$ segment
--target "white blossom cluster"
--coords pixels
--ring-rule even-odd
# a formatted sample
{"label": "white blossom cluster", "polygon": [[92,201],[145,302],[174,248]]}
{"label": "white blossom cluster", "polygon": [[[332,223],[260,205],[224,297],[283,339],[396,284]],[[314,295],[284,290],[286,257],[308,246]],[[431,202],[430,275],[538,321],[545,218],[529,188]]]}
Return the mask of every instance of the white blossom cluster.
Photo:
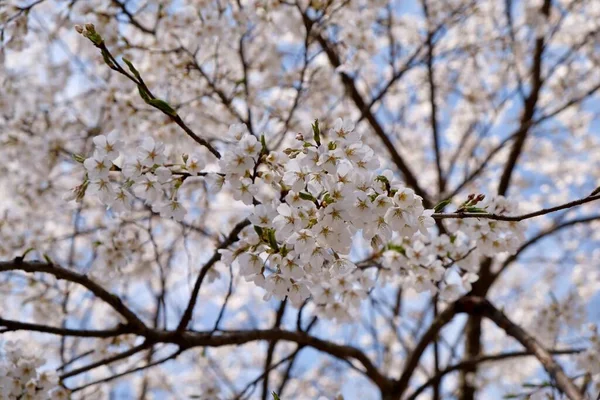
{"label": "white blossom cluster", "polygon": [[[225,264],[237,262],[243,277],[266,290],[266,298],[273,296],[281,300],[287,296],[293,305],[300,306],[310,295],[325,317],[343,321],[351,319],[352,310],[358,308],[375,283],[367,262],[356,264],[350,260],[354,242],[361,237],[373,248],[372,262],[382,257],[381,274],[404,276],[404,284],[420,291],[429,290],[434,294],[438,289],[437,284],[450,277],[451,265],[460,261],[461,268],[457,271],[466,292],[478,278],[474,264],[465,262],[466,256],[514,251],[522,232],[517,224],[483,220],[452,223],[452,236],[444,235],[432,238],[430,230],[435,224],[432,210],[425,210],[420,196],[397,181],[389,169],[378,174],[379,163],[370,147],[361,142],[361,137],[353,125],[338,119],[322,144],[318,126],[314,126],[315,132],[314,141],[306,141],[302,135],[297,136],[303,146],[278,152],[267,152],[255,137],[244,133],[242,125],[231,128],[238,134],[238,147],[220,161],[225,180],[234,197],[254,207],[249,219],[253,226],[242,231],[240,246],[236,251],[221,250]],[[484,206],[490,211],[501,214],[512,211],[504,198],[498,198]],[[460,295],[459,285],[443,283],[445,299],[450,300]],[[264,192],[267,185],[276,196],[263,196],[264,202],[258,205],[255,197]],[[481,242],[481,250],[474,250]]]}
{"label": "white blossom cluster", "polygon": [[15,342],[7,341],[3,347],[4,352],[0,352],[0,400],[7,400],[19,399],[24,400],[61,400],[70,398],[67,390],[62,387],[58,386],[58,377],[52,372],[38,370],[45,362],[45,360],[37,356],[25,353],[26,344],[19,342]]}
{"label": "white blossom cluster", "polygon": [[[130,159],[124,157],[120,157],[123,150],[123,142],[117,139],[117,135],[113,132],[106,136],[101,135],[94,137],[95,150],[92,157],[85,159],[83,163],[87,172],[87,178],[83,184],[73,189],[69,199],[81,199],[86,192],[96,195],[102,203],[117,213],[130,211],[135,196],[143,200],[156,212],[166,218],[172,218],[179,221],[183,220],[186,210],[177,197],[178,190],[183,181],[182,174],[188,175],[197,175],[203,165],[198,157],[184,156],[184,164],[167,164],[164,143],[155,142],[153,138],[147,137],[138,149],[137,156]],[[118,184],[109,176],[111,171],[121,172],[124,179]],[[117,159],[124,160],[121,167]]]}
{"label": "white blossom cluster", "polygon": [[598,332],[598,326],[592,325],[588,328],[591,332],[591,336],[589,340],[590,346],[583,352],[577,355],[577,363],[578,367],[585,371],[586,371],[593,375],[597,382],[600,378],[600,336]]}
{"label": "white blossom cluster", "polygon": [[[269,151],[265,141],[249,134],[243,124],[231,125],[229,134],[237,144],[219,160],[220,173],[201,174],[214,192],[224,188],[236,199],[252,207],[248,225],[241,233],[237,248],[220,250],[224,264],[238,264],[241,275],[267,291],[265,298],[288,299],[297,307],[311,296],[325,317],[342,321],[351,319],[351,311],[358,308],[375,283],[372,267],[377,267],[384,283],[398,277],[402,284],[419,292],[427,290],[434,294],[441,290],[441,298],[451,301],[470,289],[473,282],[477,281],[477,258],[482,255],[488,256],[516,250],[523,234],[520,224],[482,219],[452,219],[447,225],[450,233],[432,236],[434,210],[424,208],[421,197],[398,181],[391,170],[381,170],[379,160],[351,123],[338,119],[326,135],[321,133],[317,121],[313,126],[313,139],[307,140],[298,133],[298,146],[278,151]],[[146,137],[133,163],[124,157],[123,168],[116,164],[124,145],[112,134],[95,137],[95,154],[83,162],[89,181],[87,191],[96,194],[104,204],[119,212],[129,210],[135,195],[163,216],[182,221],[187,211],[177,199],[177,191],[186,177],[197,175],[204,163],[196,157],[183,156],[184,164],[168,164],[163,145]],[[488,212],[502,214],[514,212],[506,198],[499,197],[479,204]],[[357,239],[371,244],[372,256],[358,265],[350,259]],[[123,178],[118,185],[109,176],[110,171],[121,172]]]}

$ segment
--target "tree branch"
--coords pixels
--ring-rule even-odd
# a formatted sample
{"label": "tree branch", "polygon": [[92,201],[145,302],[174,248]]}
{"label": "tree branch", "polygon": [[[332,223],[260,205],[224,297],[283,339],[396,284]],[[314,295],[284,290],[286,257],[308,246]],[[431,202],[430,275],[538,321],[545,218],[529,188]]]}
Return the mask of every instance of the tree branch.
{"label": "tree branch", "polygon": [[[421,393],[443,376],[449,373],[460,370],[486,362],[503,360],[521,357],[534,356],[535,354],[529,351],[517,351],[513,352],[509,352],[496,354],[482,355],[447,367],[434,376],[429,379],[415,390],[406,400],[416,400]],[[585,349],[576,348],[576,349],[550,350],[547,352],[557,355],[567,355],[579,353],[586,350]]]}
{"label": "tree branch", "polygon": [[565,373],[559,364],[554,361],[550,352],[543,347],[537,340],[526,332],[519,326],[511,321],[505,314],[494,307],[488,300],[480,298],[470,298],[479,314],[484,316],[491,320],[508,335],[515,339],[537,358],[550,376],[556,383],[557,388],[572,400],[583,400],[584,398],[577,387]]}
{"label": "tree branch", "polygon": [[109,330],[83,330],[55,327],[31,323],[17,321],[0,318],[0,326],[4,327],[3,332],[21,331],[22,330],[35,332],[46,333],[62,336],[97,338],[108,338],[130,333],[133,331],[126,325],[121,325],[116,328]]}
{"label": "tree branch", "polygon": [[561,205],[543,209],[530,213],[513,216],[502,215],[486,213],[469,213],[465,212],[443,213],[435,213],[431,215],[435,219],[454,219],[475,218],[479,218],[503,221],[508,221],[517,222],[552,213],[558,211],[567,209],[598,200],[600,199],[600,194],[595,195],[572,201]]}
{"label": "tree branch", "polygon": [[225,249],[238,240],[238,235],[244,227],[250,224],[249,220],[245,219],[236,225],[225,241],[223,241],[215,251],[210,259],[205,263],[200,272],[193,288],[191,297],[179,323],[177,329],[178,333],[184,331],[191,320],[193,315],[193,310],[197,301],[200,289],[204,279],[209,270],[216,262],[220,260],[221,255],[217,250]]}
{"label": "tree branch", "polygon": [[86,288],[90,291],[97,297],[109,305],[118,313],[123,316],[135,331],[141,333],[145,332],[147,328],[140,318],[122,302],[120,298],[106,290],[86,276],[69,270],[53,264],[37,261],[24,261],[19,258],[14,259],[16,260],[0,262],[0,272],[13,271],[19,270],[29,273],[34,273],[38,272],[50,274],[59,279],[76,283]]}

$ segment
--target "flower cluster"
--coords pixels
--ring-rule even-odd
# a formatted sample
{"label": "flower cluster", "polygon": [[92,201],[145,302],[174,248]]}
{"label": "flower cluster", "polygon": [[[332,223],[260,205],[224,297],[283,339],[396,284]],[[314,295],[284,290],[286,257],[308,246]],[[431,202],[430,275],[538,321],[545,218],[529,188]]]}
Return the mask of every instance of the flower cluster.
{"label": "flower cluster", "polygon": [[[311,296],[325,317],[341,320],[350,319],[352,309],[356,309],[375,284],[369,266],[380,266],[380,273],[402,276],[405,284],[419,291],[429,290],[434,294],[438,289],[438,283],[451,278],[451,271],[457,272],[464,290],[470,290],[470,284],[478,279],[476,272],[466,260],[472,254],[486,254],[492,250],[496,253],[514,250],[517,236],[511,233],[515,228],[506,223],[484,221],[466,222],[460,232],[456,223],[452,228],[453,234],[431,238],[430,228],[434,227],[433,210],[425,210],[420,196],[400,183],[389,169],[378,174],[379,162],[372,149],[363,143],[353,125],[338,119],[324,141],[317,122],[313,127],[313,141],[304,140],[303,134],[297,137],[302,146],[268,153],[255,137],[245,133],[242,126],[233,127],[239,143],[236,149],[221,160],[224,179],[236,198],[254,207],[249,219],[252,225],[242,232],[240,245],[236,251],[222,250],[224,263],[237,263],[243,276],[266,290],[267,297],[286,298],[298,306]],[[356,264],[349,259],[355,242],[361,238],[372,246],[373,254],[368,262]],[[500,198],[485,205],[492,212],[504,213],[510,211],[505,199]],[[444,283],[443,295],[449,300],[457,297],[461,291],[458,284]],[[481,253],[475,252],[475,242],[483,244]],[[456,263],[465,268],[449,268]],[[270,190],[273,196],[263,195]],[[261,194],[262,203],[256,199]]]}
{"label": "flower cluster", "polygon": [[591,335],[590,340],[590,347],[583,352],[577,355],[577,366],[583,370],[589,372],[590,374],[595,375],[595,380],[599,379],[600,371],[600,336],[598,332],[598,327],[592,324],[589,328]]}
{"label": "flower cluster", "polygon": [[26,400],[45,399],[60,400],[69,398],[69,394],[67,390],[62,387],[58,386],[58,378],[54,373],[46,371],[42,372],[38,370],[45,362],[42,358],[25,353],[23,349],[27,347],[22,343],[8,341],[4,345],[4,352],[0,354],[0,399],[21,399]]}
{"label": "flower cluster", "polygon": [[[185,176],[197,176],[204,164],[199,157],[184,155],[182,164],[168,164],[164,144],[154,141],[152,137],[147,137],[142,143],[137,152],[137,157],[120,161],[124,166],[120,166],[116,159],[122,159],[121,154],[123,145],[114,132],[107,136],[99,135],[94,138],[95,150],[92,157],[85,159],[83,163],[87,173],[87,178],[82,185],[75,187],[70,199],[82,199],[86,192],[97,196],[100,201],[115,212],[120,213],[131,210],[133,200],[137,197],[142,200],[161,216],[179,221],[183,220],[186,210],[176,196]],[[123,177],[120,184],[115,183],[110,177],[110,172],[121,172]]]}
{"label": "flower cluster", "polygon": [[[447,225],[448,234],[432,235],[434,210],[424,208],[422,198],[397,180],[391,170],[381,170],[378,158],[351,123],[338,119],[327,134],[322,133],[317,120],[313,125],[312,139],[307,141],[302,133],[296,137],[298,145],[279,151],[269,151],[263,136],[259,139],[248,132],[243,124],[231,125],[229,135],[237,144],[219,160],[220,173],[203,174],[208,185],[215,191],[228,190],[234,198],[253,208],[248,218],[251,224],[242,231],[237,248],[220,250],[224,264],[238,264],[241,275],[267,291],[266,298],[288,299],[298,307],[311,296],[324,316],[341,321],[350,319],[352,310],[358,308],[374,285],[373,266],[380,274],[418,291],[441,292],[441,298],[451,301],[470,289],[473,282],[477,281],[477,257],[515,251],[524,233],[518,224],[484,219],[453,219]],[[186,176],[199,174],[201,161],[184,156],[184,164],[167,164],[163,145],[147,138],[142,145],[134,162],[125,162],[122,168],[115,165],[122,144],[112,135],[95,137],[96,152],[84,162],[90,182],[87,190],[96,193],[103,203],[118,211],[129,209],[133,197],[131,191],[163,216],[182,220],[186,209],[177,201],[177,190]],[[484,195],[472,196],[461,207],[501,214],[513,212],[512,206],[502,197],[484,201]],[[365,261],[356,263],[351,260],[360,241],[371,245],[372,253]],[[119,188],[108,179],[110,170],[120,170],[124,178]]]}

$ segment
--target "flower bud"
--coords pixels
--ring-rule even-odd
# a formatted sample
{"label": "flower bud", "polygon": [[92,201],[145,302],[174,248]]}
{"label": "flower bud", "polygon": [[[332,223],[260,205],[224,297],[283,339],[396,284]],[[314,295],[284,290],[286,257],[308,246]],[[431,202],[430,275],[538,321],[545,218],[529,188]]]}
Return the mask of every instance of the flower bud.
{"label": "flower bud", "polygon": [[80,25],[75,25],[74,27],[77,32],[77,33],[82,34],[83,34],[84,28]]}
{"label": "flower bud", "polygon": [[90,23],[86,23],[88,24],[85,24],[85,28],[89,33],[93,33],[95,32],[95,28],[94,24]]}

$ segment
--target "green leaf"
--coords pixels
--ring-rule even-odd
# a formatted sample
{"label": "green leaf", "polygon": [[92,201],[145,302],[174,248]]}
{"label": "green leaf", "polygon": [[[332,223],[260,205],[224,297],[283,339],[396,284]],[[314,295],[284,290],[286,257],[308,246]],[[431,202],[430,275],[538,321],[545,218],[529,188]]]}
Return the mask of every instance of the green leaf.
{"label": "green leaf", "polygon": [[381,182],[387,185],[389,185],[390,184],[388,179],[383,175],[378,175],[375,179],[376,181]]}
{"label": "green leaf", "polygon": [[107,50],[103,48],[101,48],[101,53],[104,60],[108,67],[114,70],[116,70],[117,69],[110,56]]}
{"label": "green leaf", "polygon": [[30,252],[35,250],[35,248],[31,247],[29,248],[25,251],[21,257],[23,259],[27,256],[28,252],[29,254]]}
{"label": "green leaf", "polygon": [[395,251],[403,255],[406,255],[406,252],[403,246],[392,244],[388,244],[387,247],[388,251],[389,250]]}
{"label": "green leaf", "polygon": [[150,99],[148,103],[157,108],[163,112],[173,117],[177,117],[177,112],[166,102],[162,100],[158,99]]}
{"label": "green leaf", "polygon": [[381,182],[385,186],[385,190],[387,191],[389,195],[392,195],[396,193],[391,193],[391,186],[389,180],[383,175],[378,175],[375,179],[375,181]]}
{"label": "green leaf", "polygon": [[464,208],[464,211],[471,213],[486,213],[488,212],[484,209],[476,207],[468,207]]}
{"label": "green leaf", "polygon": [[310,201],[315,202],[316,200],[310,193],[302,192],[301,193],[300,191],[299,196],[301,199]]}
{"label": "green leaf", "polygon": [[44,252],[43,256],[45,260],[48,264],[52,264],[53,265],[54,263],[52,259],[45,253]]}
{"label": "green leaf", "polygon": [[100,47],[102,46],[103,42],[103,40],[101,36],[96,32],[88,32],[90,31],[86,32],[84,36],[86,36],[95,46]]}
{"label": "green leaf", "polygon": [[146,103],[150,104],[150,101],[151,99],[143,86],[138,84],[137,86],[138,88],[139,93],[142,98]]}
{"label": "green leaf", "polygon": [[79,163],[83,163],[85,161],[85,157],[79,154],[75,154],[75,153],[71,155],[71,156],[73,160]]}
{"label": "green leaf", "polygon": [[321,145],[321,140],[320,136],[321,132],[320,131],[318,119],[315,119],[314,123],[312,125],[313,134],[313,138],[318,147],[319,146]]}
{"label": "green leaf", "polygon": [[446,199],[437,204],[434,208],[434,212],[438,213],[443,211],[446,206],[452,202],[452,200],[450,199]]}
{"label": "green leaf", "polygon": [[284,245],[279,249],[281,250],[279,250],[282,257],[286,257],[290,250]]}
{"label": "green leaf", "polygon": [[262,148],[261,152],[264,154],[268,154],[268,149],[266,143],[265,135],[263,133],[260,137],[260,141]]}
{"label": "green leaf", "polygon": [[269,243],[272,249],[276,251],[279,251],[279,248],[276,239],[275,235],[275,231],[274,229],[270,229],[267,231],[268,239]]}
{"label": "green leaf", "polygon": [[281,400],[279,396],[278,396],[276,392],[272,391],[274,392],[272,392],[273,400]]}
{"label": "green leaf", "polygon": [[538,384],[530,383],[525,382],[527,383],[523,383],[522,386],[524,388],[537,388],[541,385]]}
{"label": "green leaf", "polygon": [[131,62],[131,61],[124,57],[122,59],[125,64],[127,64],[127,65],[129,69],[136,78],[141,82],[142,80],[140,74]]}

